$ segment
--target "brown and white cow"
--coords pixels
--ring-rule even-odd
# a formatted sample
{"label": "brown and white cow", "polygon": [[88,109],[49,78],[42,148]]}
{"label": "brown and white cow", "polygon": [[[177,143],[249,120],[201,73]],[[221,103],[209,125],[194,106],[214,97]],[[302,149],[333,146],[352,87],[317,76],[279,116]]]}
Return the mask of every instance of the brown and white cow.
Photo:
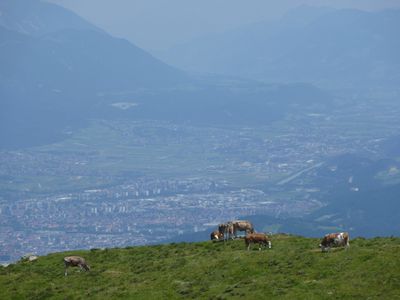
{"label": "brown and white cow", "polygon": [[232,221],[233,227],[233,233],[236,239],[237,235],[237,231],[243,231],[247,234],[252,233],[254,233],[254,229],[253,225],[250,221],[240,220],[234,220],[236,221]]}
{"label": "brown and white cow", "polygon": [[234,229],[233,223],[231,222],[226,222],[228,223],[219,224],[218,229],[219,233],[223,235],[224,237],[224,241],[228,240],[229,239],[233,239]]}
{"label": "brown and white cow", "polygon": [[210,239],[213,241],[222,241],[224,238],[224,234],[219,231],[220,230],[217,230],[213,231],[210,235]]}
{"label": "brown and white cow", "polygon": [[262,246],[266,247],[268,244],[268,248],[270,248],[271,250],[272,245],[270,239],[266,234],[262,233],[250,233],[245,236],[245,244],[247,248],[247,250],[250,250],[250,245],[258,243],[259,245],[259,249],[260,251]]}
{"label": "brown and white cow", "polygon": [[89,264],[88,266],[85,260],[85,259],[79,256],[68,256],[63,259],[65,266],[65,276],[67,276],[67,268],[71,266],[72,267],[80,267],[81,270],[89,271],[90,269]]}
{"label": "brown and white cow", "polygon": [[326,234],[323,238],[320,245],[321,251],[329,251],[331,247],[345,247],[346,249],[350,247],[349,240],[349,234],[346,232],[342,232],[338,233],[334,233]]}

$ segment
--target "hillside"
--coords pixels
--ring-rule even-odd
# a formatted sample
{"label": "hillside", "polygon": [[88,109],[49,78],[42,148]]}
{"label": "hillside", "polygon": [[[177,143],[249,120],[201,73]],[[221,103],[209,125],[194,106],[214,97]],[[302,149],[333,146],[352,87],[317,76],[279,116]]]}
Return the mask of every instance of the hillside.
{"label": "hillside", "polygon": [[[328,299],[332,298],[373,299],[399,299],[400,291],[400,238],[380,238],[368,239],[358,238],[351,241],[351,248],[347,251],[338,249],[329,253],[322,253],[316,248],[320,240],[293,236],[275,235],[272,241],[273,249],[260,251],[255,249],[249,252],[245,250],[243,240],[237,240],[227,244],[206,242],[187,244],[187,243],[115,249],[81,251],[51,254],[34,262],[20,262],[0,269],[0,299],[88,299],[118,299],[122,298],[139,299],[181,299],[185,298],[218,299],[264,299],[268,298],[303,299]],[[68,276],[64,278],[62,258],[70,253],[84,256],[93,269],[88,273],[80,273],[71,269]]]}

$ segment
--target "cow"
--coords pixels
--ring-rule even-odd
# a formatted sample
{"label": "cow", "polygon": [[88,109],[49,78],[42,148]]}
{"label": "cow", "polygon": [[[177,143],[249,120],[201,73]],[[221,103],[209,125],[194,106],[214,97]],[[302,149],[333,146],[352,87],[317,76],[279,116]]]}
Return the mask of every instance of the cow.
{"label": "cow", "polygon": [[218,229],[219,233],[223,235],[224,237],[224,241],[225,241],[231,238],[232,240],[234,232],[234,227],[232,222],[226,222],[228,223],[219,224]]}
{"label": "cow", "polygon": [[67,276],[67,268],[71,266],[72,267],[80,267],[81,270],[89,271],[90,269],[89,264],[88,266],[85,260],[85,259],[79,256],[68,256],[63,259],[65,267],[65,276]]}
{"label": "cow", "polygon": [[217,230],[213,231],[210,235],[210,239],[213,241],[220,241],[224,239],[224,234],[219,231],[220,230]]}
{"label": "cow", "polygon": [[346,232],[341,232],[339,233],[334,233],[326,234],[323,238],[319,246],[320,247],[322,252],[327,251],[329,251],[331,247],[345,247],[346,250],[350,247],[349,240],[349,234]]}
{"label": "cow", "polygon": [[258,243],[259,245],[259,249],[260,251],[262,246],[266,247],[268,243],[268,248],[271,249],[272,245],[270,239],[266,234],[262,233],[250,233],[245,236],[245,244],[247,248],[248,252],[250,250],[250,246],[252,243],[254,244]]}
{"label": "cow", "polygon": [[250,221],[238,220],[234,220],[236,221],[232,221],[233,227],[233,234],[236,239],[237,235],[237,231],[245,231],[246,234],[253,233],[254,233],[254,228],[251,222]]}

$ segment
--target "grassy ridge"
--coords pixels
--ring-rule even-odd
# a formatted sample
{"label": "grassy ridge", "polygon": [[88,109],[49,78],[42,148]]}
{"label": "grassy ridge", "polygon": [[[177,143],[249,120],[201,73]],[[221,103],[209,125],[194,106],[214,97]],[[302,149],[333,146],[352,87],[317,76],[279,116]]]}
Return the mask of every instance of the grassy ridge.
{"label": "grassy ridge", "polygon": [[[279,235],[273,237],[273,249],[246,251],[242,240],[236,240],[227,244],[206,242],[186,244],[187,243],[115,249],[80,251],[52,254],[40,258],[34,262],[22,262],[0,269],[0,299],[118,299],[122,298],[141,299],[181,299],[185,298],[216,299],[264,299],[271,298],[298,299],[334,299],[338,298],[381,299],[400,299],[400,238],[392,238],[358,239],[351,241],[351,248],[347,251],[340,249],[327,253],[322,253],[316,248],[320,240],[293,236]],[[64,277],[62,258],[71,254],[81,255],[86,258],[92,269],[89,273],[80,273],[71,268],[69,276]]]}

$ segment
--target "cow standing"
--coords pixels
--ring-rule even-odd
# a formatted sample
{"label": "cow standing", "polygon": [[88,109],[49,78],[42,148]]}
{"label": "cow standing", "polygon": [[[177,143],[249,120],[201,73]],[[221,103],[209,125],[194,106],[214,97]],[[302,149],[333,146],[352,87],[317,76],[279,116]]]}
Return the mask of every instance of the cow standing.
{"label": "cow standing", "polygon": [[349,248],[350,247],[349,240],[349,234],[346,232],[342,232],[338,233],[332,233],[325,235],[320,244],[321,251],[329,251],[331,247],[345,247],[345,249]]}
{"label": "cow standing", "polygon": [[229,223],[219,224],[218,229],[219,233],[223,235],[224,237],[224,241],[228,240],[229,239],[233,239],[234,231],[234,226],[232,222],[227,222]]}
{"label": "cow standing", "polygon": [[236,239],[237,235],[237,231],[243,231],[247,234],[252,233],[254,233],[254,229],[253,224],[249,221],[240,220],[236,220],[232,222],[233,226],[233,233]]}
{"label": "cow standing", "polygon": [[67,268],[71,266],[72,267],[80,267],[81,270],[89,271],[90,269],[89,264],[88,266],[85,260],[85,259],[79,256],[68,256],[63,259],[65,267],[65,276],[67,276]]}
{"label": "cow standing", "polygon": [[270,240],[268,236],[266,234],[262,233],[250,233],[245,236],[245,244],[247,248],[247,250],[250,250],[250,245],[258,243],[259,245],[259,250],[261,250],[262,246],[267,247],[268,244],[268,248],[271,249],[272,245]]}

